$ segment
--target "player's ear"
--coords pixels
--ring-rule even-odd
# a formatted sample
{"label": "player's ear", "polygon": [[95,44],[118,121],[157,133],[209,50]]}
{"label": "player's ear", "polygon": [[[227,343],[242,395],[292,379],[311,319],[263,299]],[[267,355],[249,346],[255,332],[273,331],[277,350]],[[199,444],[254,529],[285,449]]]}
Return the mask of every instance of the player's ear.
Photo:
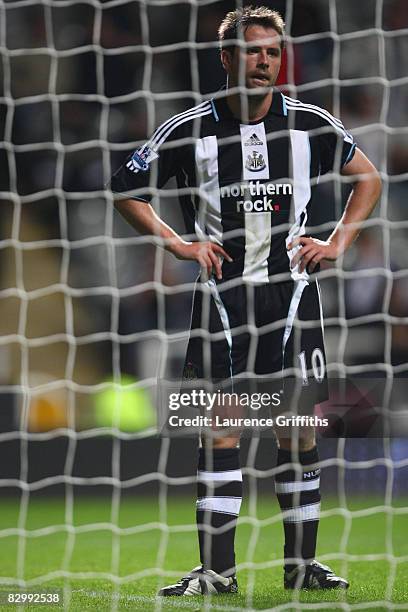
{"label": "player's ear", "polygon": [[224,69],[227,73],[229,73],[231,69],[232,55],[232,50],[230,49],[222,49],[221,52],[220,56],[222,65]]}

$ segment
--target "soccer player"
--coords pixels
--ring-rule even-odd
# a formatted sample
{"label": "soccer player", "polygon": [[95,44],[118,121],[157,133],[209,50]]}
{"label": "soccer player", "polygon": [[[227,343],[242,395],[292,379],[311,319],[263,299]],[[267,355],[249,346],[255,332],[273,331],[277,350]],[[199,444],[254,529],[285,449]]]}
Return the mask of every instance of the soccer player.
{"label": "soccer player", "polygon": [[[184,376],[225,380],[240,374],[267,375],[291,368],[301,369],[306,376],[317,369],[325,377],[325,358],[321,324],[301,327],[301,322],[320,321],[321,311],[317,281],[311,275],[322,260],[335,261],[355,240],[362,222],[369,216],[380,194],[380,179],[374,167],[354,143],[340,121],[322,108],[287,97],[273,87],[279,74],[284,43],[284,23],[279,13],[264,7],[243,7],[227,14],[219,28],[221,61],[228,77],[225,92],[167,120],[156,130],[150,140],[131,155],[112,177],[111,188],[116,194],[116,208],[137,231],[161,237],[165,247],[179,259],[198,261],[204,273],[195,293],[191,329],[207,329],[212,337],[192,333],[188,346]],[[234,536],[242,498],[242,478],[239,459],[239,435],[227,435],[208,442],[204,439],[199,450],[197,516],[201,564],[175,584],[162,588],[159,595],[170,596],[236,592]],[[284,587],[289,588],[331,589],[348,587],[348,582],[314,559],[320,508],[319,459],[313,426],[301,428],[296,450],[291,436],[277,432],[278,444],[276,491],[284,523]],[[333,171],[352,178],[353,188],[344,212],[328,240],[322,241],[305,234],[312,206],[325,206],[312,198],[318,178]],[[172,175],[176,177],[188,232],[197,235],[197,240],[188,243],[158,217],[150,204],[152,188],[161,189]]]}

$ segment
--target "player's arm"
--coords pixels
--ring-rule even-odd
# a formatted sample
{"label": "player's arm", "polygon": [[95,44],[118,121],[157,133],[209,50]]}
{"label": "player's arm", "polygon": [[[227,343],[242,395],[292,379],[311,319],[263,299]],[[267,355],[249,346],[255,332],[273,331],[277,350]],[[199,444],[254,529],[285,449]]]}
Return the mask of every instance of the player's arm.
{"label": "player's arm", "polygon": [[220,255],[221,256],[232,262],[230,257],[221,246],[208,241],[204,242],[187,242],[157,215],[151,205],[144,201],[131,199],[115,200],[115,207],[131,226],[132,225],[140,234],[147,235],[157,236],[163,243],[164,248],[181,260],[196,260],[206,272],[209,278],[214,268],[218,280],[222,278]]}
{"label": "player's arm", "polygon": [[318,263],[323,260],[335,261],[351,245],[360,231],[362,222],[369,217],[381,193],[381,179],[375,167],[360,150],[357,148],[351,161],[344,166],[341,171],[341,175],[354,177],[353,188],[342,216],[332,233],[326,241],[304,236],[295,239],[292,243],[288,245],[288,249],[292,249],[298,245],[302,245],[291,261],[294,268],[299,262],[299,270],[303,271],[307,266],[311,273]]}

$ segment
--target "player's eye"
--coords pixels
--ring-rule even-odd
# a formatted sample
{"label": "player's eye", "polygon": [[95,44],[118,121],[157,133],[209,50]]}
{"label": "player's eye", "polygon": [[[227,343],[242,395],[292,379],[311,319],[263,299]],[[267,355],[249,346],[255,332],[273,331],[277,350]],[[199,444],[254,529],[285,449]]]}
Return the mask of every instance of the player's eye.
{"label": "player's eye", "polygon": [[271,49],[268,49],[268,55],[272,56],[273,57],[278,57],[280,54],[280,50],[279,50],[275,48]]}
{"label": "player's eye", "polygon": [[247,53],[250,54],[255,54],[259,53],[260,49],[257,47],[251,47],[247,49]]}

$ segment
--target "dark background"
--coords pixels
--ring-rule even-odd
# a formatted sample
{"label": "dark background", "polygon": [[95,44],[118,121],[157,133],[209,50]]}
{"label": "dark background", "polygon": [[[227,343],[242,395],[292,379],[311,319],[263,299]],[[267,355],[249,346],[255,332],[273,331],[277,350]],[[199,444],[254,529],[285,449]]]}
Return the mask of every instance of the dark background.
{"label": "dark background", "polygon": [[[179,372],[186,344],[195,264],[177,262],[134,232],[115,214],[106,182],[128,152],[144,141],[160,122],[194,104],[223,85],[224,76],[219,63],[216,36],[218,24],[233,2],[218,2],[196,6],[182,3],[167,5],[135,2],[124,4],[25,5],[7,1],[2,14],[6,39],[2,42],[0,108],[0,353],[1,415],[0,460],[2,478],[26,478],[19,456],[28,458],[30,482],[52,475],[108,474],[112,459],[112,439],[98,436],[98,393],[125,374],[133,381],[151,381],[155,377]],[[361,1],[279,0],[264,3],[281,11],[287,22],[288,48],[279,83],[291,95],[326,108],[340,118],[381,173],[384,183],[382,198],[371,220],[345,259],[321,272],[328,356],[332,373],[379,371],[388,376],[406,375],[408,348],[407,213],[408,177],[407,102],[408,15],[405,0]],[[147,437],[150,430],[136,433],[146,439],[120,442],[124,479],[156,470],[162,441]],[[312,224],[325,235],[340,215],[347,190],[337,182],[323,186]],[[383,457],[406,459],[407,444],[404,440],[349,442],[349,460]],[[156,210],[180,232],[184,232],[175,196],[164,196],[155,200]],[[175,473],[194,464],[191,443],[173,462]],[[334,457],[343,452],[339,441],[322,444],[322,453]],[[375,478],[363,480],[372,487],[384,487],[384,473],[376,472]],[[262,466],[274,457],[272,449],[260,452]],[[352,469],[347,478],[357,490],[361,483]],[[58,438],[56,427],[75,433]],[[32,441],[26,443],[19,432],[28,431]],[[395,409],[405,410],[405,397],[401,399]],[[35,436],[45,430],[50,440]],[[85,431],[91,432],[87,438],[75,437]],[[10,491],[4,479],[0,491]]]}

